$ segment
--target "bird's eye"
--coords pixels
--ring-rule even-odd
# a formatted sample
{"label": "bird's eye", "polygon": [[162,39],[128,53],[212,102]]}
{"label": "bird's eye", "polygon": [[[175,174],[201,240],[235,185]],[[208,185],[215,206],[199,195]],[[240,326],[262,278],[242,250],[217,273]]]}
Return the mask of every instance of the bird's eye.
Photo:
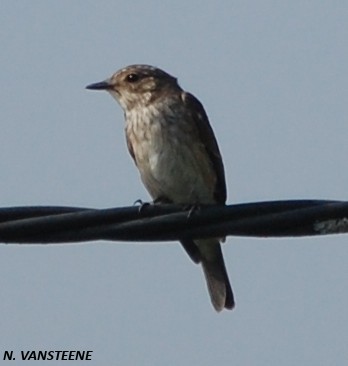
{"label": "bird's eye", "polygon": [[127,81],[132,83],[138,81],[139,79],[139,75],[134,73],[130,73],[132,74],[128,74],[126,77],[126,79]]}

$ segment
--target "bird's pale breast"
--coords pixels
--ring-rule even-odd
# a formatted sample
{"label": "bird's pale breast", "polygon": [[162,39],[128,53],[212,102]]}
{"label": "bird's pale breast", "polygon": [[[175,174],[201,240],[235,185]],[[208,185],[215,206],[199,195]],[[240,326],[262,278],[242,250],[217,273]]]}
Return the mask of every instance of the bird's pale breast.
{"label": "bird's pale breast", "polygon": [[132,147],[136,164],[140,172],[143,182],[153,199],[164,197],[176,203],[214,203],[214,193],[216,178],[211,162],[204,146],[200,140],[195,125],[184,108],[179,105],[167,106],[153,104],[144,108],[135,108],[126,114],[126,131],[128,140]]}

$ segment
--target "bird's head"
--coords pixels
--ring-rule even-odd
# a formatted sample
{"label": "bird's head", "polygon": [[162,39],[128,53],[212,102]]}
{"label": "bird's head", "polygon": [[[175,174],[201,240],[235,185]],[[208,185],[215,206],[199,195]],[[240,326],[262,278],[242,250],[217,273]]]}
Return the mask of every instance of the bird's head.
{"label": "bird's head", "polygon": [[130,65],[116,72],[109,78],[103,81],[89,85],[85,88],[93,90],[106,90],[116,99],[125,111],[130,110],[136,106],[145,106],[159,97],[164,95],[169,92],[181,90],[175,78],[162,70],[153,66],[145,65]]}

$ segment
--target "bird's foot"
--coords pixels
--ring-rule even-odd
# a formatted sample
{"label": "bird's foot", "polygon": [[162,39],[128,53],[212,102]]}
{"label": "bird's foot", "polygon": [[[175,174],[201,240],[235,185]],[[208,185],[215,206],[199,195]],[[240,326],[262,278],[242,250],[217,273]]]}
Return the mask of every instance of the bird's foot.
{"label": "bird's foot", "polygon": [[138,205],[138,204],[141,205],[143,204],[143,201],[140,199],[136,199],[138,200],[134,201],[133,206]]}
{"label": "bird's foot", "polygon": [[184,210],[189,210],[189,211],[187,215],[187,219],[189,219],[198,211],[200,211],[201,207],[199,204],[192,204],[184,206]]}
{"label": "bird's foot", "polygon": [[132,204],[135,205],[139,204],[139,208],[138,210],[139,214],[142,213],[142,212],[145,207],[150,205],[152,203],[146,202],[144,202],[140,199],[138,199]]}

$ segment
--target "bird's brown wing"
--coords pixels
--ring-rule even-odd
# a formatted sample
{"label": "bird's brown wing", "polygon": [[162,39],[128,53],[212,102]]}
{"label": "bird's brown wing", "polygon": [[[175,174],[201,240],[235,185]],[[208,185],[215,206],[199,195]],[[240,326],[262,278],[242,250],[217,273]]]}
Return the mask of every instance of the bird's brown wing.
{"label": "bird's brown wing", "polygon": [[215,171],[217,179],[215,189],[214,196],[216,203],[225,204],[226,198],[226,186],[224,168],[222,159],[216,139],[206,113],[202,105],[197,98],[196,98],[191,94],[186,92],[182,92],[182,99],[187,107],[187,111],[190,111],[191,117],[195,124],[201,140],[205,147],[211,162],[212,167]]}

